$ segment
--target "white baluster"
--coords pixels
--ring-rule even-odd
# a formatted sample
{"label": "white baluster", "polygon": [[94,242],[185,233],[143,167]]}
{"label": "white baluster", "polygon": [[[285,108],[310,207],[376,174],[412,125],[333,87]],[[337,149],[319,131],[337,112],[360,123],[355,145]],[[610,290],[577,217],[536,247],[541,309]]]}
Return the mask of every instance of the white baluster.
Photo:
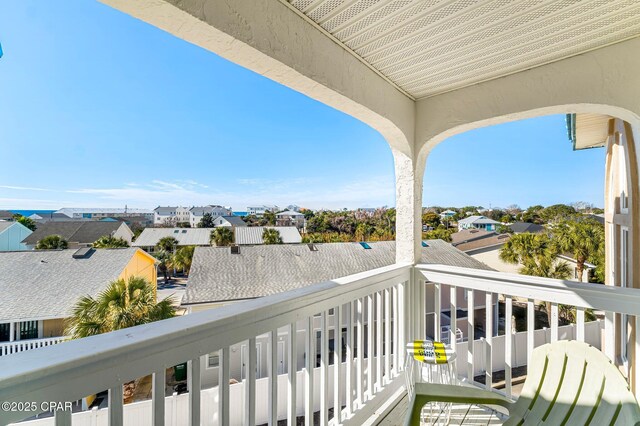
{"label": "white baluster", "polygon": [[108,417],[110,426],[123,426],[123,386],[120,384],[115,386],[108,391]]}
{"label": "white baluster", "polygon": [[342,404],[341,406],[341,389],[342,377],[341,373],[342,355],[342,305],[338,305],[334,310],[334,412],[334,424],[339,424],[341,421]]}
{"label": "white baluster", "polygon": [[257,351],[256,346],[256,338],[254,337],[249,339],[247,348],[248,354],[247,370],[245,376],[246,377],[244,385],[245,396],[244,417],[244,424],[250,426],[255,426],[256,388]]}
{"label": "white baluster", "polygon": [[492,387],[492,359],[493,325],[493,294],[487,291],[485,294],[485,343],[486,347],[485,358],[485,387],[490,390]]}
{"label": "white baluster", "polygon": [[474,373],[475,369],[474,354],[475,326],[475,316],[474,289],[467,289],[467,311],[468,329],[467,372],[467,379],[470,383],[474,383]]}
{"label": "white baluster", "polygon": [[219,426],[230,424],[230,369],[229,371],[230,363],[230,350],[228,346],[221,349],[219,355],[219,372],[218,397],[219,399],[218,404]]}
{"label": "white baluster", "polygon": [[289,336],[288,359],[288,395],[287,426],[296,426],[297,410],[296,406],[297,388],[297,326],[295,321],[289,325]]}
{"label": "white baluster", "polygon": [[278,370],[277,366],[278,362],[278,353],[277,349],[278,337],[278,330],[276,329],[270,332],[269,337],[268,364],[268,378],[269,384],[268,407],[268,422],[269,426],[277,426],[278,402]]}
{"label": "white baluster", "polygon": [[513,313],[512,308],[512,296],[508,295],[505,298],[505,328],[504,332],[505,340],[505,391],[507,398],[512,398],[512,355],[513,335],[512,331],[513,327],[512,318]]}
{"label": "white baluster", "polygon": [[166,371],[164,367],[153,373],[152,378],[152,422],[154,426],[165,426],[165,393]]}
{"label": "white baluster", "polygon": [[196,426],[200,425],[201,409],[201,390],[200,361],[200,357],[196,357],[188,362],[188,377],[187,375],[189,394],[189,412],[190,426]]}
{"label": "white baluster", "polygon": [[315,340],[316,338],[313,325],[314,323],[314,316],[308,316],[306,323],[305,362],[305,426],[313,426],[314,400],[314,385],[313,381],[316,356],[315,347]]}

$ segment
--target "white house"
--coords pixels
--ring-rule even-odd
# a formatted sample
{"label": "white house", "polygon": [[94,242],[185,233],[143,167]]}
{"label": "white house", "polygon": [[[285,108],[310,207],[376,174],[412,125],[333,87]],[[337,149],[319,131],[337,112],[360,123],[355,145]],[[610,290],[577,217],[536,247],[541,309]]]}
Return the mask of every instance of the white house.
{"label": "white house", "polygon": [[296,211],[288,210],[284,211],[276,214],[276,226],[294,226],[299,229],[304,229],[305,225],[305,216],[301,213]]}
{"label": "white house", "polygon": [[206,205],[208,206],[197,207],[193,207],[189,209],[189,220],[191,227],[197,227],[198,224],[202,219],[205,214],[209,213],[212,217],[214,219],[221,216],[232,216],[233,214],[232,209],[217,205]]}
{"label": "white house", "polygon": [[150,220],[154,220],[154,211],[146,209],[137,209],[125,207],[126,208],[63,208],[56,211],[53,215],[61,216],[76,220],[81,219],[85,219],[98,220],[106,218],[124,218],[142,216]]}
{"label": "white house", "polygon": [[186,207],[178,206],[174,207],[170,206],[165,207],[159,206],[154,209],[154,225],[165,225],[174,226],[178,223],[190,223],[190,209]]}
{"label": "white house", "polygon": [[274,205],[262,205],[260,206],[250,206],[246,208],[247,210],[247,214],[250,215],[262,216],[267,211],[274,212],[274,213],[280,210],[278,206]]}
{"label": "white house", "polygon": [[449,219],[455,215],[457,213],[454,211],[450,210],[446,210],[440,213],[440,217],[444,219]]}
{"label": "white house", "polygon": [[473,228],[478,229],[483,229],[489,231],[495,231],[500,223],[494,220],[488,218],[484,216],[477,215],[473,215],[458,221],[458,230],[471,229]]}
{"label": "white house", "polygon": [[241,217],[235,216],[218,216],[213,222],[215,227],[220,227],[218,226],[226,227],[247,226],[246,222],[243,221]]}

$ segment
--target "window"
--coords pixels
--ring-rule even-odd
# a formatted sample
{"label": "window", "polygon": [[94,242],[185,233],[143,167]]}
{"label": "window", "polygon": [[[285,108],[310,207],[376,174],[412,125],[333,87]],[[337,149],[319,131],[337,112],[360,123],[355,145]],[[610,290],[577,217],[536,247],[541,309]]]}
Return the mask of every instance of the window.
{"label": "window", "polygon": [[20,340],[33,339],[38,338],[38,321],[25,321],[20,323],[19,330]]}
{"label": "window", "polygon": [[214,368],[219,366],[219,351],[208,354],[208,357],[207,368]]}
{"label": "window", "polygon": [[0,323],[0,342],[6,341],[10,341],[10,323]]}

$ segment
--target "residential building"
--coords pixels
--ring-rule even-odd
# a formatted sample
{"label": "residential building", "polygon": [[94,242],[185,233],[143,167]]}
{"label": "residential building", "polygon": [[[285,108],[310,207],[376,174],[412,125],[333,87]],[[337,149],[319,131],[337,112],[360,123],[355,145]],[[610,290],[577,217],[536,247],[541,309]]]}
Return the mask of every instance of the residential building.
{"label": "residential building", "polygon": [[242,227],[247,226],[246,222],[240,217],[236,216],[218,216],[214,221],[214,226],[216,227],[220,226],[227,227],[238,227],[236,226]]}
{"label": "residential building", "polygon": [[210,245],[210,234],[214,228],[145,228],[135,241],[132,244],[132,246],[141,248],[148,252],[155,252],[155,247],[162,238],[169,237],[175,238],[178,242],[177,246],[206,246]]}
{"label": "residential building", "polygon": [[13,221],[14,219],[14,215],[12,212],[4,210],[0,210],[0,221]]}
{"label": "residential building", "polygon": [[[198,247],[195,251],[188,283],[181,305],[191,313],[222,307],[250,299],[260,298],[306,287],[316,282],[331,281],[341,277],[391,265],[395,262],[395,241],[363,243],[302,244],[259,246],[244,246],[234,250],[229,247]],[[421,263],[446,265],[491,271],[491,268],[463,253],[442,240],[426,240],[421,250],[422,256]],[[206,387],[218,385],[218,367],[210,358],[202,361],[203,383]],[[475,327],[479,337],[483,335],[484,325],[485,295],[478,291],[475,295]],[[257,340],[259,372],[267,372],[266,348],[268,343],[266,338],[262,337]],[[304,364],[304,327],[298,329],[298,356],[297,363],[301,368]],[[244,378],[240,358],[231,361],[230,376],[239,380]],[[457,314],[457,328],[467,333],[466,306]],[[286,351],[279,351],[278,365],[286,365]],[[443,294],[441,306],[449,306],[449,294]],[[433,302],[428,315],[427,323],[433,325]],[[442,325],[449,325],[449,316],[445,310],[442,317]],[[280,345],[287,346],[289,342],[286,336],[280,336]],[[230,349],[242,351],[247,349],[238,345]],[[460,300],[464,299],[463,291],[458,291]]]}
{"label": "residential building", "polygon": [[119,279],[127,279],[132,276],[142,277],[156,286],[156,274],[155,259],[141,250],[133,248],[115,249],[103,249],[83,248],[81,249],[5,252],[0,253],[0,287],[4,295],[0,300],[0,346],[7,348],[8,342],[60,337],[64,331],[64,320],[71,316],[75,304],[84,296],[96,297],[113,281]]}
{"label": "residential building", "polygon": [[292,211],[299,212],[301,211],[301,207],[297,206],[299,205],[292,204],[290,205],[288,205],[286,209]]}
{"label": "residential building", "polygon": [[269,211],[270,212],[275,213],[279,211],[280,209],[278,206],[274,205],[261,205],[257,206],[250,206],[246,208],[247,210],[247,215],[263,216],[265,212]]}
{"label": "residential building", "polygon": [[274,229],[278,231],[283,242],[283,244],[296,244],[301,242],[302,238],[297,228],[292,226],[275,227],[265,226],[253,226],[249,227],[234,227],[234,242],[238,245],[263,245],[263,233],[265,229]]}
{"label": "residential building", "polygon": [[229,208],[217,205],[206,205],[208,206],[196,207],[191,207],[189,210],[189,219],[191,227],[197,227],[199,223],[202,219],[205,214],[209,213],[212,217],[214,219],[220,216],[232,216],[233,214],[231,208]]}
{"label": "residential building", "polygon": [[[396,237],[395,264],[212,310],[43,349],[41,357],[7,357],[0,372],[0,394],[8,401],[71,400],[110,388],[110,408],[95,414],[119,424],[136,424],[142,414],[163,421],[210,425],[273,424],[286,419],[293,425],[301,415],[310,423],[318,412],[321,424],[328,424],[331,408],[341,424],[397,424],[406,399],[405,344],[439,331],[440,316],[435,314],[433,330],[426,329],[427,302],[433,301],[435,313],[449,308],[453,323],[459,307],[474,305],[477,291],[503,295],[506,313],[516,309],[516,297],[549,302],[551,311],[549,328],[499,335],[487,332],[486,339],[460,343],[451,338],[451,350],[457,354],[458,379],[472,386],[477,375],[484,375],[484,388],[493,389],[496,371],[504,371],[505,396],[513,398],[512,367],[526,367],[534,349],[545,342],[572,339],[583,340],[598,348],[623,372],[637,398],[640,393],[640,369],[637,362],[640,308],[640,212],[637,139],[640,126],[640,54],[640,29],[638,2],[514,2],[505,6],[496,2],[403,2],[384,0],[373,2],[299,1],[136,1],[102,0],[106,4],[348,115],[373,128],[390,145],[395,169]],[[568,111],[576,117],[569,129],[577,147],[593,145],[582,140],[582,114],[591,114],[603,119],[591,120],[606,147],[605,171],[606,287],[453,266],[421,263],[420,217],[424,177],[427,156],[447,138],[477,128]],[[305,327],[304,340],[310,354],[317,344],[321,349],[321,357],[305,356],[305,371],[269,363],[269,378],[256,379],[258,339],[266,335],[272,355],[284,350],[292,363],[299,353],[297,345],[280,345],[281,336],[297,336],[297,324]],[[189,362],[189,396],[164,398],[164,370],[180,361]],[[150,401],[124,406],[119,396],[124,382],[152,374],[156,385]],[[217,351],[221,356],[219,389],[200,389],[201,361]],[[616,412],[616,396],[604,392],[592,418]],[[229,364],[240,359],[247,375],[241,383],[229,384]],[[0,412],[0,422],[12,423],[34,416],[32,412]],[[557,312],[567,306],[577,313],[575,325],[561,326]],[[584,319],[586,309],[604,312],[606,320],[589,322]],[[553,405],[555,393],[539,393],[540,407]],[[529,326],[537,315],[534,303],[523,306]],[[505,330],[513,330],[512,314],[503,316]],[[58,412],[57,423],[69,424],[70,414]],[[600,379],[587,369],[585,384]],[[362,327],[370,313],[377,327]],[[452,294],[447,308],[439,296]],[[328,345],[341,335],[345,344]],[[485,309],[489,329],[493,310]],[[549,153],[549,162],[560,160]],[[462,290],[468,299],[456,296]]]}
{"label": "residential building", "polygon": [[458,221],[458,229],[459,231],[467,229],[483,229],[489,231],[495,231],[500,223],[496,221],[480,215],[473,215]]}
{"label": "residential building", "polygon": [[70,248],[89,247],[98,239],[103,236],[111,236],[124,239],[130,245],[133,238],[133,233],[126,223],[119,221],[88,221],[67,221],[59,222],[55,221],[38,224],[37,229],[25,238],[22,242],[27,245],[32,250],[42,238],[52,235],[58,235],[68,242]]}
{"label": "residential building", "polygon": [[81,219],[98,220],[109,217],[116,218],[124,218],[136,216],[144,216],[151,220],[154,220],[154,211],[146,209],[133,209],[125,206],[125,208],[63,208],[56,211],[52,216],[52,218],[58,216],[65,216],[70,219],[76,220]]}
{"label": "residential building", "polygon": [[30,235],[33,231],[18,222],[8,221],[0,221],[0,251],[16,251],[29,250],[28,246],[24,243],[22,241]]}
{"label": "residential building", "polygon": [[448,220],[450,219],[457,214],[455,211],[450,210],[447,210],[443,211],[439,214],[441,218],[441,219]]}
{"label": "residential building", "polygon": [[305,218],[304,214],[291,210],[286,210],[276,214],[276,226],[293,226],[302,231],[305,227]]}
{"label": "residential building", "polygon": [[190,223],[190,209],[185,207],[177,206],[174,207],[170,206],[165,207],[159,206],[154,209],[154,225],[174,226],[178,223]]}

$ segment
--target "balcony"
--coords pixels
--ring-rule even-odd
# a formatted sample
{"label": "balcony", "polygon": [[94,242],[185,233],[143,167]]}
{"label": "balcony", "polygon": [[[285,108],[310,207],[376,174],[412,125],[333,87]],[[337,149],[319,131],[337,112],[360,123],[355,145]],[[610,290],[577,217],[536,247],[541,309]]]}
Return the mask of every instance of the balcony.
{"label": "balcony", "polygon": [[67,337],[63,336],[57,337],[43,338],[23,340],[8,342],[0,342],[0,356],[3,356],[23,352],[29,350],[55,345],[68,339]]}
{"label": "balcony", "polygon": [[[603,349],[611,357],[621,338],[614,333],[621,318],[640,326],[640,294],[638,290],[586,284],[448,266],[398,264],[280,294],[181,317],[0,358],[0,401],[20,403],[27,401],[75,401],[108,389],[108,407],[81,412],[57,411],[54,416],[24,423],[31,425],[137,424],[274,425],[280,420],[293,424],[301,416],[307,424],[339,424],[399,424],[405,399],[404,348],[407,341],[432,335],[443,327],[443,318],[458,326],[448,328],[452,334],[466,321],[466,336],[477,336],[478,300],[484,300],[484,336],[470,344],[468,339],[450,336],[451,346],[457,352],[458,380],[491,389],[510,398],[514,396],[512,369],[527,365],[534,346],[561,339],[585,340]],[[152,375],[151,399],[124,405],[123,384],[134,379]],[[166,369],[187,361],[188,393],[166,394]],[[535,302],[550,301],[550,327],[546,330],[534,330]],[[513,332],[512,313],[517,300],[526,306],[526,332]],[[219,352],[215,387],[203,386],[209,353]],[[37,410],[0,412],[0,423],[16,422],[37,415]],[[559,315],[560,307],[575,309],[575,324],[560,326]],[[496,300],[503,306],[499,322],[508,333],[496,333],[494,317]],[[586,322],[585,310],[589,309],[604,313],[604,321]],[[636,372],[632,356],[619,361],[624,372]],[[333,344],[335,324],[343,325],[342,344]],[[464,308],[477,314],[463,321],[456,316]],[[496,372],[504,377],[502,390],[493,388]],[[241,376],[237,376],[232,365],[241,365]],[[299,360],[297,368],[290,368],[291,360]],[[239,344],[246,344],[246,350],[235,351]],[[342,360],[338,369],[333,360]],[[259,354],[257,346],[267,346]]]}

